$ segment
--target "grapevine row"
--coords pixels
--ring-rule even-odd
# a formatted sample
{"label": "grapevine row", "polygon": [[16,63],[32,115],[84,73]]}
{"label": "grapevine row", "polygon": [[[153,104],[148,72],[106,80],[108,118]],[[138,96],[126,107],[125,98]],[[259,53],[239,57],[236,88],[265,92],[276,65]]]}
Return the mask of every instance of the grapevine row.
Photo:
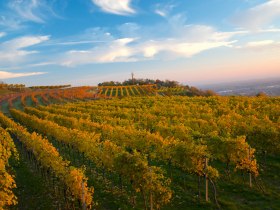
{"label": "grapevine row", "polygon": [[63,160],[56,149],[44,138],[36,133],[30,133],[23,127],[17,124],[13,121],[8,118],[1,113],[0,114],[0,123],[4,126],[8,128],[13,135],[15,135],[28,151],[32,152],[35,157],[40,164],[45,168],[50,168],[58,179],[68,187],[74,197],[82,202],[84,202],[90,207],[92,203],[92,199],[93,189],[88,188],[86,183],[87,179],[83,174],[82,170],[70,166],[68,161]]}
{"label": "grapevine row", "polygon": [[12,156],[18,159],[18,154],[13,141],[8,132],[7,132],[2,128],[0,126],[0,209],[4,209],[4,207],[15,205],[17,204],[17,198],[13,192],[13,189],[16,188],[16,184],[13,175],[9,173],[9,160]]}
{"label": "grapevine row", "polygon": [[80,152],[82,153],[98,167],[104,167],[109,171],[114,172],[114,171],[126,179],[131,183],[135,192],[141,192],[145,195],[156,195],[154,201],[153,201],[155,205],[160,206],[169,202],[171,197],[171,192],[168,186],[168,181],[162,174],[162,170],[159,168],[154,166],[150,166],[145,158],[135,151],[131,153],[124,150],[112,142],[104,140],[105,141],[98,141],[99,137],[93,133],[89,133],[73,129],[69,129],[47,120],[43,120],[16,110],[11,110],[12,116],[19,121],[27,126],[36,130],[39,132],[52,137],[59,141],[72,146]]}
{"label": "grapevine row", "polygon": [[[90,132],[96,132],[101,133],[101,138],[108,139],[115,142],[117,144],[134,148],[150,156],[157,156],[158,159],[163,160],[170,160],[171,157],[164,157],[163,152],[169,148],[176,147],[178,142],[183,145],[186,144],[195,151],[203,150],[204,154],[199,155],[190,153],[190,152],[186,150],[185,159],[193,159],[197,158],[196,163],[187,170],[202,175],[203,167],[197,168],[196,166],[203,163],[204,158],[207,154],[207,148],[211,153],[213,158],[227,163],[227,165],[231,163],[238,169],[245,170],[254,174],[254,175],[258,175],[258,171],[255,158],[254,160],[254,149],[251,149],[251,153],[248,158],[248,152],[249,146],[246,142],[244,137],[233,138],[209,137],[213,139],[207,141],[206,144],[210,147],[202,149],[202,146],[194,144],[190,137],[188,135],[182,142],[178,140],[182,136],[178,135],[177,142],[169,138],[164,139],[158,134],[152,134],[147,131],[141,131],[137,130],[132,127],[126,127],[107,125],[101,124],[87,120],[79,119],[68,117],[71,113],[64,112],[65,116],[57,114],[52,114],[32,108],[26,108],[25,111],[38,117],[54,121],[64,126],[72,128],[76,128]],[[216,150],[216,145],[225,146],[224,150]],[[221,157],[221,154],[229,158],[216,158]],[[153,151],[149,148],[154,148],[154,151]],[[250,161],[247,159],[250,158]]]}

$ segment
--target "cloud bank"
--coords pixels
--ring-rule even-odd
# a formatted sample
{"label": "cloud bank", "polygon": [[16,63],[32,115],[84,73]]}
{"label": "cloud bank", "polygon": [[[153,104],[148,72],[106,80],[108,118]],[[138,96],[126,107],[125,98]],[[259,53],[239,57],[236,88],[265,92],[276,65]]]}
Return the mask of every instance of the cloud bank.
{"label": "cloud bank", "polygon": [[267,24],[271,24],[276,19],[280,18],[280,1],[278,0],[268,0],[268,1],[262,4],[260,4],[245,11],[238,12],[231,20],[231,22],[237,26],[248,29],[255,30],[259,29],[267,25]]}
{"label": "cloud bank", "polygon": [[39,72],[23,73],[15,73],[3,71],[0,71],[0,79],[8,79],[21,77],[32,76],[45,74],[48,72]]}

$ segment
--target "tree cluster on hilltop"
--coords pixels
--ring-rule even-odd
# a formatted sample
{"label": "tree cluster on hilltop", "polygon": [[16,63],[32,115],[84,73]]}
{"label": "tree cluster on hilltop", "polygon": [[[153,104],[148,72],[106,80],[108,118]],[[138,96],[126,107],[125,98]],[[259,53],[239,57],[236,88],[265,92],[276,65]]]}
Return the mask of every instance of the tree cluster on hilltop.
{"label": "tree cluster on hilltop", "polygon": [[15,91],[19,91],[24,89],[25,87],[25,85],[23,84],[7,84],[1,81],[0,82],[0,89],[5,89]]}
{"label": "tree cluster on hilltop", "polygon": [[129,79],[122,82],[114,81],[106,81],[98,84],[98,86],[120,86],[137,85],[143,85],[154,84],[158,86],[159,87],[176,87],[180,85],[179,82],[171,80],[163,80],[155,79],[157,80],[149,79]]}
{"label": "tree cluster on hilltop", "polygon": [[68,88],[72,86],[69,84],[65,85],[58,85],[44,86],[32,86],[28,88],[35,89],[53,89]]}
{"label": "tree cluster on hilltop", "polygon": [[191,96],[213,96],[218,95],[217,93],[211,90],[201,90],[195,87],[191,86],[191,87],[187,85],[186,87],[185,85],[185,94],[182,95]]}

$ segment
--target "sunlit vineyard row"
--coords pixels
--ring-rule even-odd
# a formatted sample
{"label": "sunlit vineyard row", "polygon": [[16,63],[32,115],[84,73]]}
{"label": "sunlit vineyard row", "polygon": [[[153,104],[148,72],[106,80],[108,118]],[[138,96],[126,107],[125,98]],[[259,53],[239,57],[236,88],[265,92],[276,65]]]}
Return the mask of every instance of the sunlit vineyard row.
{"label": "sunlit vineyard row", "polygon": [[[46,178],[54,180],[55,177],[58,181],[57,186],[62,185],[64,189],[60,189],[60,195],[64,194],[64,198],[71,200],[76,199],[84,202],[84,204],[90,207],[92,203],[92,197],[93,189],[88,189],[86,181],[88,180],[84,175],[82,170],[76,168],[69,165],[69,161],[63,159],[60,155],[56,148],[46,139],[34,132],[30,133],[24,128],[0,113],[0,125],[8,129],[13,136],[19,141],[21,146],[27,154],[30,160],[32,160],[36,167],[40,172],[41,174],[45,174]],[[15,199],[11,193],[10,198],[10,203],[6,203],[6,205],[11,205],[11,202],[15,202]],[[5,179],[3,182],[8,183]],[[12,184],[13,180],[10,181]],[[5,204],[1,206],[5,206]]]}
{"label": "sunlit vineyard row", "polygon": [[119,98],[133,96],[158,96],[156,95],[165,96],[179,95],[182,96],[209,96],[216,95],[214,92],[209,90],[205,91],[200,90],[194,87],[185,86],[165,87],[159,87],[155,84],[148,84],[146,85],[140,85],[110,86],[99,86],[98,89],[98,97],[103,98],[113,98],[117,97]]}
{"label": "sunlit vineyard row", "polygon": [[47,89],[32,91],[19,92],[0,95],[0,108],[2,105],[2,107],[6,105],[7,108],[16,108],[20,107],[31,106],[46,105],[54,103],[64,103],[69,101],[73,101],[86,100],[95,98],[98,94],[94,94],[96,88],[88,87],[75,87],[77,88],[57,89]]}
{"label": "sunlit vineyard row", "polygon": [[9,172],[10,168],[9,163],[9,159],[13,158],[17,160],[18,158],[18,154],[13,141],[11,137],[7,131],[0,127],[0,209],[3,209],[3,207],[17,204],[17,198],[13,191],[14,188],[16,188],[16,184],[14,178],[14,176]]}
{"label": "sunlit vineyard row", "polygon": [[102,86],[98,87],[98,96],[101,97],[109,98],[110,97],[116,97],[135,96],[156,95],[157,93],[157,89],[156,85],[129,85],[127,86]]}

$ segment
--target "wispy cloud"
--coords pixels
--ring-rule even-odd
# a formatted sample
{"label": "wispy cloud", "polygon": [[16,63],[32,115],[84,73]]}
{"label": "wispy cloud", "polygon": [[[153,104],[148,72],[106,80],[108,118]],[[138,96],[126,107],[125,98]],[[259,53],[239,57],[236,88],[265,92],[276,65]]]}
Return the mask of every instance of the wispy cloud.
{"label": "wispy cloud", "polygon": [[38,12],[38,8],[40,8],[42,0],[41,2],[37,0],[20,0],[22,1],[17,0],[13,0],[9,2],[8,6],[21,17],[25,20],[31,21],[39,23],[43,23],[44,21],[42,16],[43,15]]}
{"label": "wispy cloud", "polygon": [[246,34],[249,32],[247,31],[234,31],[226,32],[218,31],[214,28],[208,25],[186,25],[187,19],[184,14],[176,14],[167,18],[166,17],[164,24],[160,24],[152,26],[142,26],[135,23],[126,23],[117,27],[117,28],[121,35],[114,36],[110,32],[106,32],[105,29],[92,29],[91,31],[98,34],[98,39],[103,41],[105,37],[107,42],[101,43],[94,43],[91,47],[79,49],[80,48],[73,49],[63,53],[56,60],[61,65],[73,67],[79,65],[97,63],[128,62],[152,60],[167,60],[179,58],[188,58],[196,55],[204,51],[222,47],[231,47],[235,41],[233,37]]}
{"label": "wispy cloud", "polygon": [[164,52],[162,53],[167,53],[167,57],[173,56],[174,57],[191,57],[204,51],[220,47],[231,47],[232,42],[228,42],[224,41],[224,42],[215,41],[209,42],[211,41],[201,42],[187,42],[172,40],[166,40],[162,42],[157,42],[144,44],[143,48],[142,47],[139,49],[143,49],[143,55],[146,57],[151,58],[155,57],[158,54]]}
{"label": "wispy cloud", "polygon": [[33,54],[38,52],[36,51],[23,49],[25,48],[33,46],[40,43],[48,40],[50,36],[24,36],[26,37],[21,37],[17,38],[4,42],[0,45],[0,61],[3,63],[10,62],[14,62],[12,63],[19,61],[24,57],[30,54]]}
{"label": "wispy cloud", "polygon": [[38,63],[35,63],[27,65],[26,67],[32,67],[30,68],[35,67],[40,67],[45,66],[54,65],[57,63],[51,62],[42,62]]}
{"label": "wispy cloud", "polygon": [[124,38],[122,39],[118,39],[104,45],[87,50],[74,50],[70,51],[66,54],[67,55],[62,57],[61,61],[61,65],[68,66],[74,66],[83,64],[94,63],[100,63],[121,62],[127,62],[131,59],[130,58],[134,53],[134,49],[127,46],[130,43],[134,41],[133,39],[129,38]]}
{"label": "wispy cloud", "polygon": [[220,47],[231,47],[234,41],[230,39],[234,36],[243,32],[217,32],[213,27],[198,25],[182,27],[180,28],[186,32],[184,37],[180,32],[176,35],[172,33],[172,36],[149,39],[143,38],[141,33],[132,37],[116,38],[91,48],[80,50],[71,50],[61,56],[58,62],[62,65],[67,66],[74,66],[93,63],[129,62],[156,59],[172,59],[180,57],[191,57],[204,51]]}
{"label": "wispy cloud", "polygon": [[46,23],[49,18],[52,17],[58,17],[54,11],[53,9],[54,3],[57,1],[53,0],[8,0],[10,1],[5,1],[5,10],[1,10],[0,22],[0,26],[4,27],[7,30],[18,30],[22,29],[26,27],[26,23],[31,22],[35,23],[42,24]]}
{"label": "wispy cloud", "polygon": [[74,41],[58,42],[50,42],[43,45],[46,46],[60,46],[58,45],[64,46],[79,45],[89,44],[98,43],[103,43],[107,41],[97,40],[83,40],[81,41]]}
{"label": "wispy cloud", "polygon": [[27,69],[39,67],[54,65],[57,65],[57,63],[53,62],[40,62],[38,63],[25,64],[23,65],[18,66],[2,67],[4,66],[0,67],[0,69],[3,71],[11,71],[16,70]]}
{"label": "wispy cloud", "polygon": [[[149,41],[141,43],[138,43],[132,39],[126,38],[127,39],[116,40],[112,43],[87,50],[81,50],[77,51],[73,50],[66,53],[60,61],[61,65],[72,67],[79,65],[94,63],[101,63],[124,62],[131,62],[148,60],[155,59],[159,59],[163,60],[168,59],[174,59],[180,57],[191,57],[204,51],[220,47],[231,47],[232,42],[215,42],[217,41],[209,42],[201,42],[195,43],[189,42],[185,42],[173,40]],[[130,40],[130,42],[125,42],[122,40]]]}
{"label": "wispy cloud", "polygon": [[48,72],[38,72],[22,73],[15,73],[3,71],[0,71],[0,79],[8,79],[21,77],[32,76],[45,74]]}
{"label": "wispy cloud", "polygon": [[250,29],[252,30],[256,30],[261,28],[266,25],[271,23],[275,20],[279,18],[280,18],[280,1],[278,0],[268,0],[267,2],[260,4],[245,11],[238,12],[231,20],[231,22],[237,26]]}
{"label": "wispy cloud", "polygon": [[252,50],[257,52],[261,52],[265,50],[273,51],[274,50],[279,50],[280,48],[280,41],[270,40],[260,40],[256,41],[251,41],[246,43],[245,45],[236,47],[236,48],[241,49],[245,49]]}
{"label": "wispy cloud", "polygon": [[166,4],[167,3],[163,4],[156,4],[155,7],[154,12],[158,15],[163,16],[161,17],[166,17],[170,15],[170,13],[175,6],[175,5],[170,3]]}
{"label": "wispy cloud", "polygon": [[44,23],[46,18],[47,18],[46,14],[51,15],[49,14],[54,14],[53,10],[52,9],[48,3],[50,3],[50,0],[49,2],[42,0],[10,0],[8,4],[8,7],[13,11],[24,21],[30,21],[38,23]]}
{"label": "wispy cloud", "polygon": [[274,44],[276,42],[273,40],[263,40],[259,41],[249,42],[247,44],[248,47],[261,47]]}
{"label": "wispy cloud", "polygon": [[93,3],[99,7],[105,12],[118,15],[128,15],[135,14],[136,12],[131,6],[131,0],[92,0]]}
{"label": "wispy cloud", "polygon": [[1,49],[10,50],[20,49],[24,48],[41,43],[42,42],[49,40],[49,36],[26,36],[22,37],[10,40],[11,41],[7,41],[1,44]]}
{"label": "wispy cloud", "polygon": [[236,42],[232,47],[232,48],[241,52],[245,55],[249,53],[254,53],[254,56],[256,56],[256,54],[267,55],[268,55],[273,58],[273,57],[278,56],[280,48],[280,41],[275,39],[261,39],[262,36],[255,36],[257,37],[252,37],[252,39],[246,39],[239,42]]}
{"label": "wispy cloud", "polygon": [[22,23],[23,20],[22,20],[19,18],[12,16],[9,14],[2,14],[0,17],[0,26],[1,26],[7,30],[16,30],[21,29],[23,28]]}
{"label": "wispy cloud", "polygon": [[[25,61],[24,66],[29,68],[50,65],[59,65],[71,67],[88,64],[101,63],[126,62],[130,62],[152,60],[170,60],[178,58],[189,58],[205,51],[221,47],[245,49],[245,44],[242,47],[236,39],[242,36],[250,36],[253,32],[245,30],[222,32],[208,25],[189,25],[185,24],[186,20],[183,15],[176,15],[167,20],[166,24],[155,25],[154,27],[149,27],[141,26],[135,23],[126,23],[116,28],[122,33],[111,34],[114,29],[96,28],[92,28],[88,29],[83,33],[76,36],[67,37],[63,40],[49,40],[49,36],[36,36],[22,37],[5,42],[0,45],[0,59],[2,62],[13,61],[17,61],[16,65],[21,65],[20,60],[30,54],[37,53],[35,46],[28,50],[27,48],[40,43],[40,47],[48,48],[48,46],[53,46],[53,49],[57,49],[56,53],[48,55],[46,54],[43,59],[39,54],[31,63]],[[278,28],[266,29],[260,30],[256,33],[275,33],[280,32]],[[169,29],[162,37],[152,32],[160,32]],[[251,47],[258,43],[250,43]],[[3,70],[12,70],[8,68],[2,69]]]}

